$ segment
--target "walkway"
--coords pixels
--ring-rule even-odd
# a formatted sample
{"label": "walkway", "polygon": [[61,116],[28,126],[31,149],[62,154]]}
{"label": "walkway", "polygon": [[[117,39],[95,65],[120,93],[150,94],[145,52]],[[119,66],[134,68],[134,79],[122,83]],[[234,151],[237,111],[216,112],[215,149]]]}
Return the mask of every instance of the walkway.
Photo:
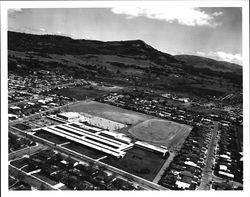
{"label": "walkway", "polygon": [[173,159],[175,155],[174,153],[170,152],[170,154],[168,158],[165,163],[164,163],[162,167],[154,179],[153,182],[154,183],[158,184],[158,183],[160,180],[165,171],[165,169],[169,166]]}

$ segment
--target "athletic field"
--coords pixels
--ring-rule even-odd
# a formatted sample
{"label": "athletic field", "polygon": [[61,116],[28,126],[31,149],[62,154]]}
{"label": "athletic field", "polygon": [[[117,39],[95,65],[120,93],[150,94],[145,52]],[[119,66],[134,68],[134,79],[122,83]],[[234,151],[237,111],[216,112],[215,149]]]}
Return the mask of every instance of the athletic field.
{"label": "athletic field", "polygon": [[157,118],[152,116],[124,109],[110,105],[93,101],[83,101],[69,106],[68,111],[82,112],[96,116],[102,117],[117,122],[133,126],[128,130],[124,131],[124,133],[129,135],[138,140],[145,141],[151,144],[158,145],[158,146],[162,145],[168,147],[169,150],[175,151],[180,149],[186,138],[189,134],[192,128],[191,126]]}
{"label": "athletic field", "polygon": [[191,126],[185,125],[170,121],[158,119],[151,119],[143,122],[131,128],[128,132],[135,138],[142,141],[145,141],[151,144],[158,145],[162,145],[168,147],[168,149],[173,150],[179,149],[182,145],[189,134],[192,128]]}
{"label": "athletic field", "polygon": [[124,109],[110,105],[93,101],[83,101],[77,103],[70,106],[69,105],[68,111],[78,112],[82,112],[93,115],[101,117],[118,122],[125,124],[131,124],[133,125],[152,118],[152,116]]}

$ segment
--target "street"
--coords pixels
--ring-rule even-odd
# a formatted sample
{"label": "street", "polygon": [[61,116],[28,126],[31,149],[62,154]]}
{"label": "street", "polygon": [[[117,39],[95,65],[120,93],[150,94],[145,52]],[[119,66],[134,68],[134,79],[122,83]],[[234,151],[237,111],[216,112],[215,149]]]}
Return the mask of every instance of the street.
{"label": "street", "polygon": [[213,129],[211,133],[211,139],[207,152],[207,156],[205,162],[205,166],[203,169],[202,175],[201,182],[197,190],[210,190],[210,186],[213,176],[212,171],[213,173],[212,164],[213,166],[214,156],[215,156],[214,153],[216,145],[218,141],[218,137],[217,139],[218,133],[218,122],[215,122],[214,120]]}

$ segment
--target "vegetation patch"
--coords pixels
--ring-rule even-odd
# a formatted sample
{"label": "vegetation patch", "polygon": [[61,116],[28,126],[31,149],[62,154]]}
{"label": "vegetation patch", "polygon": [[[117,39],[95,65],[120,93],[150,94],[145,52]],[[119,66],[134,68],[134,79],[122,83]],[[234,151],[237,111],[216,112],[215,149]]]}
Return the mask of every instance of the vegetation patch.
{"label": "vegetation patch", "polygon": [[139,140],[145,141],[151,144],[159,145],[163,145],[169,148],[170,149],[174,148],[181,147],[189,133],[190,133],[192,127],[182,124],[176,123],[171,121],[155,119],[150,119],[152,120],[147,120],[133,127],[128,131],[131,135]]}
{"label": "vegetation patch", "polygon": [[39,137],[44,139],[53,143],[60,144],[67,142],[68,142],[68,140],[64,138],[48,132],[41,130],[37,131],[34,135],[35,135]]}
{"label": "vegetation patch", "polygon": [[71,150],[81,154],[84,155],[85,155],[94,159],[97,159],[101,157],[105,156],[105,153],[102,152],[91,148],[75,142],[72,142],[70,143],[62,146],[64,147]]}
{"label": "vegetation patch", "polygon": [[78,86],[77,87],[71,88],[66,88],[53,90],[49,93],[54,94],[56,94],[68,97],[77,99],[78,100],[83,100],[89,98],[96,98],[105,95],[107,93],[106,91],[98,90],[91,88],[85,88]]}
{"label": "vegetation patch", "polygon": [[151,181],[153,181],[155,177],[165,162],[167,158],[163,158],[161,154],[152,152],[138,147],[135,147],[127,151],[125,157],[121,159],[117,159],[113,157],[108,157],[102,160],[102,162],[106,163],[119,169],[123,170],[127,172]]}

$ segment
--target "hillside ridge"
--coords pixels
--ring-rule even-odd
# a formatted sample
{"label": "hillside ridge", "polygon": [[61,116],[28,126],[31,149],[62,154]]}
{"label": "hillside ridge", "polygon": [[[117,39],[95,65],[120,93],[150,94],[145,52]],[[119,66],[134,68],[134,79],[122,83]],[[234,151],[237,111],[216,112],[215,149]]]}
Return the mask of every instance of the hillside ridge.
{"label": "hillside ridge", "polygon": [[107,81],[111,83],[124,84],[151,88],[163,91],[167,90],[171,91],[188,92],[188,94],[205,95],[222,95],[242,90],[242,67],[238,65],[222,62],[207,58],[195,56],[183,55],[178,55],[174,56],[157,50],[141,40],[113,41],[102,41],[78,39],[73,39],[69,37],[54,35],[38,35],[12,32],[8,32],[8,70],[12,72],[27,74],[33,71],[37,71],[42,69],[71,74],[73,77],[90,79],[94,80]]}

